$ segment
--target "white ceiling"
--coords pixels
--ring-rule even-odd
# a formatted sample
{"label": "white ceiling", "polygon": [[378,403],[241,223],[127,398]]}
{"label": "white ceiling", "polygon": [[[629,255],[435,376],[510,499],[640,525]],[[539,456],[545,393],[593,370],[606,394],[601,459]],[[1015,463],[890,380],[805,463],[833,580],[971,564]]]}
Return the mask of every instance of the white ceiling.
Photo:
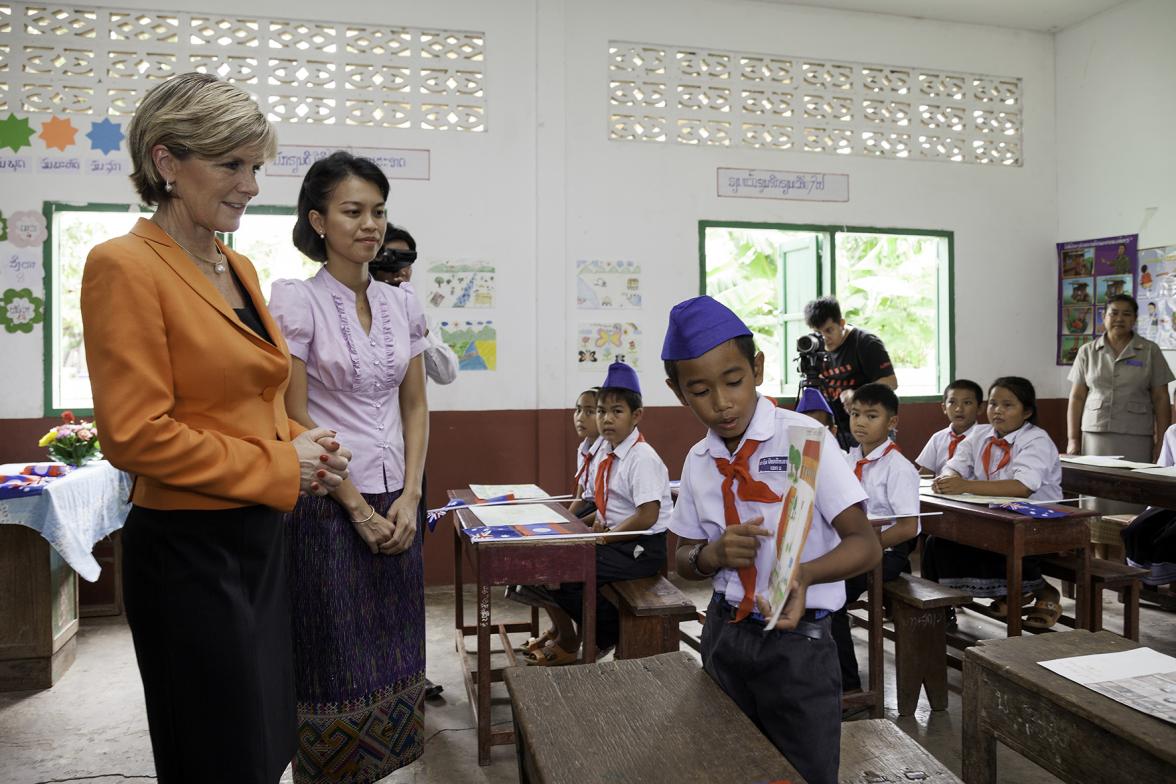
{"label": "white ceiling", "polygon": [[1043,32],[1057,32],[1128,0],[759,0],[765,2],[832,9],[869,12],[918,18],[995,26]]}

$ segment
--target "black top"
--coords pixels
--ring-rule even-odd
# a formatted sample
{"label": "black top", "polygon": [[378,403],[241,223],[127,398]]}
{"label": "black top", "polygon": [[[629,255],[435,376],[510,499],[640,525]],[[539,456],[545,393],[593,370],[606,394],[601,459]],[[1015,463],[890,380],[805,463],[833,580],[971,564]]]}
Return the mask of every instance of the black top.
{"label": "black top", "polygon": [[855,327],[849,333],[841,345],[834,351],[829,352],[825,370],[819,375],[824,383],[824,391],[832,409],[839,432],[839,439],[848,438],[852,445],[856,444],[849,432],[849,420],[848,413],[840,401],[840,393],[846,389],[855,389],[869,383],[894,374],[894,369],[888,353],[881,339],[872,333]]}
{"label": "black top", "polygon": [[244,324],[269,343],[274,344],[273,340],[260,318],[259,314],[250,297],[234,274],[234,279],[242,295],[246,307],[233,309]]}

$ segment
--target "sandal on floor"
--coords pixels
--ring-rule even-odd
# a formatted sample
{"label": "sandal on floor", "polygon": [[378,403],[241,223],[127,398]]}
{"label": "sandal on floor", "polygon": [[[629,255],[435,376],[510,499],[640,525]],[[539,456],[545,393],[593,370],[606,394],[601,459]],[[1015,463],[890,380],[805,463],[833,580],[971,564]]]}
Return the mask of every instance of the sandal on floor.
{"label": "sandal on floor", "polygon": [[557,636],[557,631],[553,628],[544,632],[538,637],[529,638],[525,643],[518,648],[519,651],[525,653],[535,653],[544,648],[555,640]]}
{"label": "sandal on floor", "polygon": [[578,663],[578,655],[574,652],[569,652],[553,642],[540,650],[532,653],[525,653],[524,658],[527,664],[533,666],[564,666]]}
{"label": "sandal on floor", "polygon": [[1053,627],[1058,621],[1062,613],[1062,608],[1059,601],[1044,599],[1038,601],[1030,608],[1023,624],[1025,628],[1045,630]]}
{"label": "sandal on floor", "polygon": [[[1008,596],[995,598],[988,607],[990,615],[995,618],[1003,620],[1007,618],[1008,610]],[[1034,600],[1035,596],[1032,592],[1023,594],[1020,606],[1025,606]]]}

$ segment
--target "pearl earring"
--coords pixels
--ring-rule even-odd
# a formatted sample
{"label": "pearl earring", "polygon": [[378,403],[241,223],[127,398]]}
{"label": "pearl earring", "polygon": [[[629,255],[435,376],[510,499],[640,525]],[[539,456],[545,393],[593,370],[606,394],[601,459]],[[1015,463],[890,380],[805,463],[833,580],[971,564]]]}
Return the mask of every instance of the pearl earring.
{"label": "pearl earring", "polygon": [[171,182],[166,182],[165,185],[165,190],[168,194],[173,192],[173,183]]}
{"label": "pearl earring", "polygon": [[325,239],[325,233],[319,233],[320,239],[326,240]]}

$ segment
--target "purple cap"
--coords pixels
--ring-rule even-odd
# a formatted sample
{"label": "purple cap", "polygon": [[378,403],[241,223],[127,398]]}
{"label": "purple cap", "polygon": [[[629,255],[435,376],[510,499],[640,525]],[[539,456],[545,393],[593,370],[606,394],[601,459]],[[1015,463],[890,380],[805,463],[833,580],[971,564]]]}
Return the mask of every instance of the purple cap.
{"label": "purple cap", "polygon": [[637,375],[633,368],[622,362],[614,362],[609,365],[606,377],[601,386],[603,388],[619,388],[632,391],[640,395],[641,391]]}
{"label": "purple cap", "polygon": [[796,404],[795,411],[801,413],[812,411],[826,411],[831,417],[833,413],[824,395],[817,389],[813,387],[806,387],[801,391],[801,395]]}
{"label": "purple cap", "polygon": [[713,348],[731,339],[752,334],[739,317],[727,307],[711,297],[704,295],[680,302],[672,308],[661,355],[662,360],[683,360],[697,358]]}

